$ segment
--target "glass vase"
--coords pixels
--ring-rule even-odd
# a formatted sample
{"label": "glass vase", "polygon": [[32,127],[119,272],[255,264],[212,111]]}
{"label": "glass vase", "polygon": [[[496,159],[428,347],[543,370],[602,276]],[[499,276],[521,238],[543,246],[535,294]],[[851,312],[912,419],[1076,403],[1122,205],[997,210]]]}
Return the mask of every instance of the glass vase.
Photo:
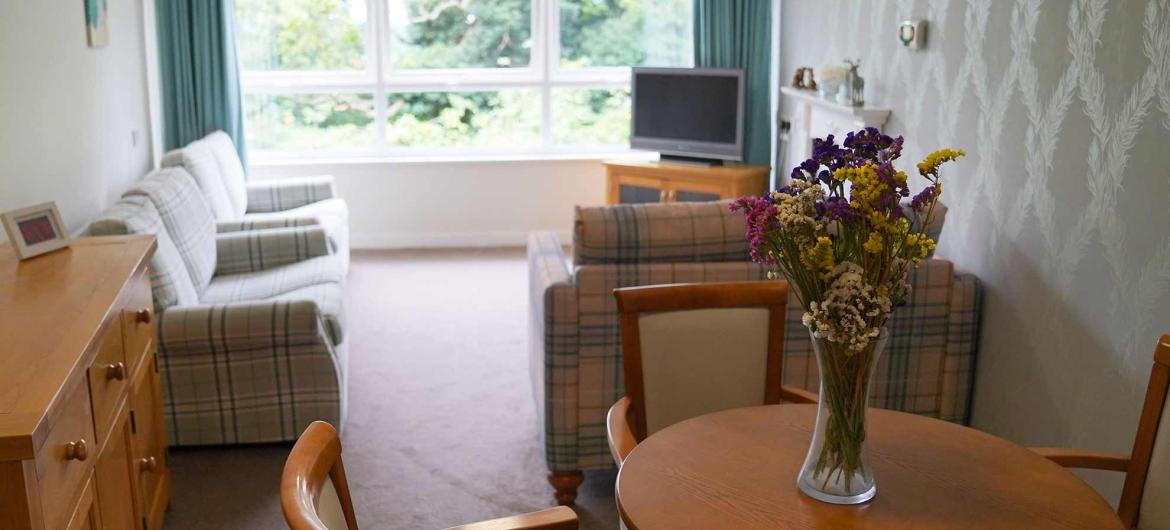
{"label": "glass vase", "polygon": [[883,327],[878,337],[860,351],[850,352],[845,346],[812,336],[812,342],[820,373],[819,403],[813,438],[797,481],[799,489],[814,499],[833,504],[858,504],[873,499],[877,489],[866,444],[866,415],[868,407],[870,384],[879,358],[886,346],[888,335]]}

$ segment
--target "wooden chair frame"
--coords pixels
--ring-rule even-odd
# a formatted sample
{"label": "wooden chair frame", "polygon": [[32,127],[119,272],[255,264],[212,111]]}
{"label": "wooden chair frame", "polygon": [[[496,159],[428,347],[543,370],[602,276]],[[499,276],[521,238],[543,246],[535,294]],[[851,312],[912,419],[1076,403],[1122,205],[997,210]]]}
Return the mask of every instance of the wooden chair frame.
{"label": "wooden chair frame", "polygon": [[[311,424],[298,439],[286,461],[281,480],[281,508],[290,530],[328,530],[317,514],[317,505],[326,479],[331,480],[340,501],[347,524],[348,530],[357,530],[356,518],[341,456],[341,443],[337,431],[328,423],[317,421]],[[455,527],[447,530],[578,530],[578,521],[576,514],[570,508],[558,507],[550,509]]]}
{"label": "wooden chair frame", "polygon": [[315,421],[304,431],[295,444],[284,466],[281,481],[281,506],[285,519],[291,530],[328,530],[320,520],[317,513],[317,505],[326,479],[331,480],[339,499],[349,530],[357,530],[357,525],[341,455],[342,450],[339,435],[332,425],[321,421]]}
{"label": "wooden chair frame", "polygon": [[1033,448],[1034,451],[1064,467],[1094,469],[1124,472],[1126,476],[1118,507],[1118,515],[1127,528],[1137,528],[1142,498],[1157,433],[1170,386],[1170,335],[1162,335],[1155,351],[1154,361],[1131,455],[1059,448]]}
{"label": "wooden chair frame", "polygon": [[817,403],[817,395],[806,390],[782,385],[783,353],[788,295],[788,284],[783,281],[752,281],[748,282],[720,282],[648,286],[615,289],[614,293],[619,310],[626,395],[611,407],[607,419],[610,448],[615,460],[620,463],[647,434],[639,320],[640,313],[710,309],[765,307],[769,308],[769,329],[765,384],[765,404],[777,404],[783,400],[799,403]]}

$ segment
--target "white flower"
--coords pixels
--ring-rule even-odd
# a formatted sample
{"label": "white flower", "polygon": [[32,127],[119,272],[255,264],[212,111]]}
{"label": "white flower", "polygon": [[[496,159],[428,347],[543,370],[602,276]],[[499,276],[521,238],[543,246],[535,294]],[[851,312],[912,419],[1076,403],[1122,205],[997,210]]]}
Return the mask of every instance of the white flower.
{"label": "white flower", "polygon": [[791,234],[798,244],[802,247],[807,247],[815,243],[816,235],[824,231],[825,227],[825,221],[817,219],[816,210],[816,203],[825,199],[825,191],[822,185],[801,180],[794,180],[788,185],[794,190],[795,194],[773,192],[772,196],[777,210],[776,217],[783,230]]}
{"label": "white flower", "polygon": [[878,294],[877,290],[866,282],[862,267],[852,262],[842,262],[828,276],[829,285],[821,302],[812,302],[801,321],[812,331],[815,337],[846,346],[851,353],[861,351],[880,334],[880,327],[887,319],[892,309],[890,297]]}

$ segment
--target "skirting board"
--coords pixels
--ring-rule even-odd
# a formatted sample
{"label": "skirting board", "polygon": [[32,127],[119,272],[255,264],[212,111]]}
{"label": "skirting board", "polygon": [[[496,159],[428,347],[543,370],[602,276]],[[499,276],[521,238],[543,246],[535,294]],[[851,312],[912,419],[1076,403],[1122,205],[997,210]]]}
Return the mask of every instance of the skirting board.
{"label": "skirting board", "polygon": [[[496,247],[524,247],[527,243],[529,232],[443,232],[441,233],[396,233],[374,234],[351,234],[350,242],[353,249],[403,249],[426,248],[473,248]],[[571,240],[571,231],[556,231],[563,244],[569,244]]]}

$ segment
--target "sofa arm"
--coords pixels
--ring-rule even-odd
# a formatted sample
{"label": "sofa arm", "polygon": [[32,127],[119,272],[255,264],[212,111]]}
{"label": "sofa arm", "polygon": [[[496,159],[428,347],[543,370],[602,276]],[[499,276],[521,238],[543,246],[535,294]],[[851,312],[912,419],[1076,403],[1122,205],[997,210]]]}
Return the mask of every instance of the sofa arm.
{"label": "sofa arm", "polygon": [[319,226],[303,226],[305,227],[280,228],[222,233],[216,235],[216,243],[217,261],[215,275],[219,276],[257,271],[298,262],[315,257],[329,255],[331,252],[329,239],[325,229]]}
{"label": "sofa arm", "polygon": [[982,288],[980,280],[971,273],[958,272],[953,276],[948,314],[946,348],[941,387],[942,391],[939,418],[963,424],[968,424],[973,390],[981,322]]}
{"label": "sofa arm", "polygon": [[334,182],[332,175],[276,179],[251,182],[247,183],[247,213],[254,213],[277,212],[307,205],[319,201],[335,197]]}
{"label": "sofa arm", "polygon": [[224,233],[281,228],[285,228],[311,226],[319,224],[319,220],[311,217],[290,217],[288,218],[278,218],[255,220],[241,220],[217,221],[216,226],[216,232],[221,234]]}
{"label": "sofa arm", "polygon": [[[576,464],[576,452],[568,450],[563,443],[555,443],[557,439],[576,439],[576,411],[578,405],[576,387],[566,383],[568,378],[575,380],[577,374],[578,354],[578,311],[577,292],[558,237],[553,232],[537,232],[529,235],[527,250],[529,273],[530,318],[529,359],[531,380],[540,430],[545,440],[546,456],[551,468],[556,469],[559,465],[572,470]],[[553,418],[547,413],[551,411],[572,411],[572,418]]]}
{"label": "sofa arm", "polygon": [[314,419],[340,423],[344,414],[344,369],[338,351],[327,339],[319,308],[313,301],[266,301],[207,306],[170,307],[158,316],[159,363],[170,444],[175,445],[197,445],[292,440]]}

